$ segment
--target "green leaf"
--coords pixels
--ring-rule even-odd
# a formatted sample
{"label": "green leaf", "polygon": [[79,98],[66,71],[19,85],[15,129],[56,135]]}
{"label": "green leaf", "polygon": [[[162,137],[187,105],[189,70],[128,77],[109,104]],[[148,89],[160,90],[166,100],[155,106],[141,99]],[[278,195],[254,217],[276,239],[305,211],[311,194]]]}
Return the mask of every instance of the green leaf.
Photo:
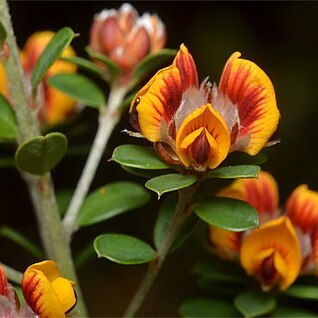
{"label": "green leaf", "polygon": [[149,180],[145,183],[145,186],[149,189],[157,193],[158,195],[158,199],[159,199],[161,195],[165,193],[182,189],[189,186],[193,184],[197,181],[197,176],[193,175],[187,175],[179,174],[171,173],[173,174],[168,174],[155,177]]}
{"label": "green leaf", "polygon": [[193,208],[199,218],[211,225],[214,225],[221,228],[232,231],[244,231],[255,227],[259,225],[259,219],[257,211],[250,205],[246,202],[240,200],[229,198],[219,198],[217,197],[212,200],[200,202],[195,204]]}
{"label": "green leaf", "polygon": [[138,80],[136,80],[136,82],[140,79],[146,74],[157,69],[164,63],[168,61],[173,59],[177,52],[176,50],[172,49],[163,49],[161,50],[156,52],[148,55],[133,69],[133,78]]}
{"label": "green leaf", "polygon": [[210,178],[233,179],[240,178],[256,178],[261,170],[259,166],[251,165],[236,165],[238,166],[233,166],[221,167],[213,170],[207,174],[207,177]]}
{"label": "green leaf", "polygon": [[15,154],[15,160],[18,167],[23,170],[30,173],[38,175],[42,175],[47,172],[54,168],[60,161],[63,157],[66,152],[67,148],[67,138],[61,133],[54,132],[48,134],[45,136],[38,136],[33,138],[21,145],[20,145]]}
{"label": "green leaf", "polygon": [[219,281],[214,281],[203,277],[199,277],[196,282],[198,287],[203,290],[208,291],[209,293],[218,297],[226,296],[230,296],[233,297],[242,291],[242,286],[237,284],[221,282]]}
{"label": "green leaf", "polygon": [[38,259],[43,259],[44,255],[42,251],[38,248],[36,244],[35,244],[31,241],[23,234],[16,230],[8,226],[1,226],[0,229],[0,236],[4,237],[14,242],[28,252],[33,256]]}
{"label": "green leaf", "polygon": [[0,169],[11,167],[15,167],[15,163],[13,158],[5,157],[7,158],[0,158]]}
{"label": "green leaf", "polygon": [[120,67],[115,63],[107,56],[96,52],[92,49],[90,47],[86,47],[86,50],[89,56],[93,59],[100,62],[106,66],[110,76],[110,79],[114,79],[120,75],[121,71]]}
{"label": "green leaf", "polygon": [[101,89],[92,81],[86,77],[79,74],[74,74],[61,73],[50,76],[48,79],[48,84],[53,87],[59,90],[65,94],[73,98],[79,102],[91,107],[98,108],[102,107],[105,103],[105,97]]}
{"label": "green leaf", "polygon": [[6,29],[1,21],[0,22],[0,44],[3,43],[3,42],[6,38],[7,37],[7,33]]}
{"label": "green leaf", "polygon": [[246,317],[255,317],[267,314],[274,310],[276,304],[276,300],[273,295],[267,293],[263,293],[256,291],[249,290],[240,294],[235,298],[234,303],[236,308]]}
{"label": "green leaf", "polygon": [[3,97],[0,93],[0,137],[12,139],[17,137],[17,124],[14,112],[11,106],[4,96]]}
{"label": "green leaf", "polygon": [[160,160],[157,154],[153,148],[149,147],[145,147],[137,145],[122,145],[115,148],[111,160],[112,160],[122,165],[140,169],[153,170],[168,169],[172,167]]}
{"label": "green leaf", "polygon": [[71,57],[62,57],[59,59],[76,65],[80,68],[84,70],[88,71],[103,78],[105,74],[96,64],[86,59],[80,57],[75,56]]}
{"label": "green leaf", "polygon": [[156,252],[150,245],[143,241],[137,238],[128,235],[120,234],[104,234],[97,237],[94,242],[94,247],[99,257],[104,257],[112,261],[117,263],[130,265],[146,263],[156,258]]}
{"label": "green leaf", "polygon": [[[160,247],[166,236],[168,231],[171,224],[171,221],[175,212],[177,199],[176,196],[173,196],[166,200],[165,200],[159,211],[156,222],[154,228],[154,244],[157,249]],[[198,218],[194,215],[189,218],[185,222],[177,235],[177,236],[171,247],[171,251],[173,251],[180,247],[186,240],[197,223]]]}
{"label": "green leaf", "polygon": [[259,154],[253,156],[243,152],[236,151],[229,154],[229,155],[223,163],[227,166],[234,165],[260,165],[266,162],[267,160],[267,156],[263,153],[257,153]]}
{"label": "green leaf", "polygon": [[93,242],[91,242],[85,246],[76,254],[74,258],[74,262],[76,269],[78,269],[84,265],[91,259],[95,258],[96,256],[96,254],[94,249]]}
{"label": "green leaf", "polygon": [[183,302],[179,309],[179,312],[182,317],[238,317],[238,313],[239,314],[232,304],[221,299],[205,298],[190,298]]}
{"label": "green leaf", "polygon": [[307,285],[300,285],[294,284],[285,291],[284,294],[287,295],[291,297],[303,299],[314,300],[318,300],[318,286],[311,285],[313,286]]}
{"label": "green leaf", "polygon": [[31,76],[31,83],[32,91],[33,95],[34,95],[38,86],[45,74],[48,70],[59,57],[63,52],[69,45],[75,36],[75,34],[70,27],[66,27],[61,29],[57,32],[55,34],[51,40],[45,48],[39,58],[35,66]]}
{"label": "green leaf", "polygon": [[159,170],[149,170],[134,168],[127,166],[121,165],[122,168],[129,173],[134,175],[149,179],[149,178],[153,178],[159,175],[161,175],[161,171]]}
{"label": "green leaf", "polygon": [[299,307],[291,306],[289,303],[288,306],[284,306],[280,304],[278,304],[278,305],[275,309],[271,314],[270,316],[280,318],[278,317],[296,318],[315,317],[317,318],[318,314],[317,312],[314,312],[307,309],[304,309]]}
{"label": "green leaf", "polygon": [[61,216],[64,216],[65,212],[66,212],[70,202],[73,195],[73,191],[71,190],[63,190],[56,193],[56,198],[59,209]]}
{"label": "green leaf", "polygon": [[213,261],[204,262],[200,262],[196,264],[193,268],[192,272],[197,275],[199,275],[211,281],[216,282],[229,283],[243,285],[247,284],[246,276],[244,272],[241,267],[236,266],[233,262],[222,260],[213,257]]}
{"label": "green leaf", "polygon": [[106,220],[115,216],[143,206],[149,201],[150,197],[149,193],[143,187],[136,183],[127,181],[119,181],[107,185],[100,188],[89,195],[84,202],[79,214],[77,223],[81,226],[87,226]]}

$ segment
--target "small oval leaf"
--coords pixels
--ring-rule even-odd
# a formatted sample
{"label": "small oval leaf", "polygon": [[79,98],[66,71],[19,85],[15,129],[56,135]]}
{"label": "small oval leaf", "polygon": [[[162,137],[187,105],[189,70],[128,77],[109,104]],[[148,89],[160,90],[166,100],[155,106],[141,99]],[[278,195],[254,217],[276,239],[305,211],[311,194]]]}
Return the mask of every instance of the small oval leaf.
{"label": "small oval leaf", "polygon": [[267,314],[274,310],[276,304],[276,300],[272,294],[266,293],[260,293],[262,292],[248,290],[240,294],[235,298],[234,303],[236,308],[246,317],[255,317]]}
{"label": "small oval leaf", "polygon": [[197,181],[197,176],[193,175],[187,175],[179,174],[171,173],[173,174],[160,175],[162,176],[155,177],[149,180],[145,183],[145,186],[149,189],[157,193],[159,199],[162,194],[163,194],[167,192],[175,191],[189,186],[193,184]]}
{"label": "small oval leaf", "polygon": [[69,45],[75,36],[75,34],[70,27],[66,27],[61,29],[57,32],[55,34],[51,40],[45,48],[39,58],[33,70],[31,77],[31,84],[33,95],[34,95],[39,84],[47,71],[59,57],[63,52]]}
{"label": "small oval leaf", "polygon": [[118,181],[102,187],[90,194],[88,196],[84,202],[78,216],[78,224],[81,226],[86,226],[106,220],[122,213],[127,212],[140,207],[147,203],[149,201],[150,197],[149,193],[143,187],[136,183],[127,181]]}
{"label": "small oval leaf", "polygon": [[65,94],[73,98],[79,102],[91,107],[97,108],[102,107],[105,103],[105,97],[101,89],[92,81],[86,77],[82,75],[78,74],[73,74],[59,73],[48,78],[48,84],[53,87],[61,91]]}
{"label": "small oval leaf", "polygon": [[156,258],[156,252],[150,245],[143,241],[137,238],[128,235],[120,234],[104,234],[97,237],[94,241],[94,246],[95,250],[99,257],[104,257],[116,263],[129,265],[146,263]]}
{"label": "small oval leaf", "polygon": [[133,69],[133,77],[137,83],[139,79],[140,79],[146,74],[157,69],[164,63],[168,62],[168,61],[173,59],[177,52],[176,50],[167,48],[148,55]]}
{"label": "small oval leaf", "polygon": [[14,112],[11,106],[4,96],[3,97],[0,93],[0,137],[7,138],[11,139],[16,138],[17,132],[17,124]]}
{"label": "small oval leaf", "polygon": [[[171,224],[171,221],[175,212],[177,201],[177,196],[172,196],[164,202],[159,211],[154,228],[154,244],[157,249],[160,247],[166,236],[168,231]],[[177,235],[177,236],[171,247],[171,251],[173,251],[180,247],[186,240],[197,223],[198,219],[193,213],[185,222]]]}
{"label": "small oval leaf", "polygon": [[96,64],[90,61],[80,57],[74,56],[70,57],[62,57],[59,59],[76,65],[80,68],[84,70],[88,71],[103,78],[105,74],[104,73]]}
{"label": "small oval leaf", "polygon": [[3,42],[6,38],[7,37],[7,33],[6,29],[1,21],[0,22],[0,44],[3,43]]}
{"label": "small oval leaf", "polygon": [[140,169],[155,170],[168,169],[172,167],[160,160],[154,149],[150,147],[145,147],[137,145],[122,145],[115,148],[111,160],[112,160],[122,165]]}
{"label": "small oval leaf", "polygon": [[67,148],[67,138],[63,134],[54,132],[48,134],[45,136],[38,136],[33,138],[21,145],[20,145],[15,154],[15,160],[18,167],[23,170],[32,174],[41,175],[49,171],[55,167],[60,161],[63,157],[66,152]]}
{"label": "small oval leaf", "polygon": [[283,293],[291,297],[303,299],[314,300],[318,300],[318,286],[311,285],[313,286],[305,285],[295,285],[297,284],[293,285]]}
{"label": "small oval leaf", "polygon": [[200,202],[195,204],[193,208],[199,218],[211,225],[214,225],[221,228],[232,231],[244,231],[255,227],[259,225],[259,219],[257,211],[250,205],[246,202],[240,200],[228,198],[219,198],[217,197],[212,200]]}
{"label": "small oval leaf", "polygon": [[238,317],[239,314],[232,304],[221,299],[205,298],[190,298],[183,302],[179,309],[179,312],[182,317]]}
{"label": "small oval leaf", "polygon": [[240,178],[256,178],[261,170],[259,166],[253,165],[236,165],[238,166],[233,166],[221,167],[213,170],[207,174],[207,177],[210,178],[233,179]]}
{"label": "small oval leaf", "polygon": [[93,59],[100,62],[105,65],[110,76],[110,79],[114,79],[120,75],[121,71],[120,67],[115,63],[107,56],[94,51],[94,50],[89,47],[86,47],[86,50],[89,56]]}

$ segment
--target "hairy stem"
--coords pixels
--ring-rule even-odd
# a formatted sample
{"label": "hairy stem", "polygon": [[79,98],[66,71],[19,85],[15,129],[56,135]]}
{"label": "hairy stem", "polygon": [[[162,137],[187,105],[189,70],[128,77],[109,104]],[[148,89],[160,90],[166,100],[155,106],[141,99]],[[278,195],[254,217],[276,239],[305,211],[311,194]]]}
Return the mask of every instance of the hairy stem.
{"label": "hairy stem", "polygon": [[88,192],[103,154],[106,146],[115,126],[116,126],[120,119],[120,113],[118,109],[127,91],[125,87],[121,86],[113,86],[111,89],[108,100],[107,106],[101,109],[99,119],[98,129],[86,163],[79,180],[67,211],[63,221],[64,229],[68,240],[70,241],[72,234],[78,229],[77,221],[77,217],[84,200]]}
{"label": "hairy stem", "polygon": [[179,190],[179,196],[178,201],[175,212],[169,228],[165,238],[158,250],[156,259],[149,263],[148,269],[140,284],[129,305],[123,316],[124,317],[134,317],[137,313],[145,299],[166,258],[173,243],[181,227],[191,214],[192,212],[189,208],[195,193],[199,184],[199,180],[195,184],[189,187]]}
{"label": "hairy stem", "polygon": [[[26,173],[21,173],[28,186],[35,212],[38,224],[41,240],[46,253],[47,257],[56,261],[63,275],[70,279],[77,281],[76,273],[74,267],[70,247],[65,238],[54,191],[53,183],[49,172],[42,176],[36,176]],[[7,37],[1,48],[1,61],[5,68],[10,93],[10,102],[15,110],[18,126],[18,144],[21,144],[33,137],[41,134],[36,114],[29,109],[28,100],[24,84],[24,78],[19,56],[19,51],[16,42],[9,12],[8,3],[4,0],[0,0],[0,19],[7,32]],[[77,284],[77,290],[78,302],[77,309],[82,316],[87,316],[86,309],[79,286]]]}

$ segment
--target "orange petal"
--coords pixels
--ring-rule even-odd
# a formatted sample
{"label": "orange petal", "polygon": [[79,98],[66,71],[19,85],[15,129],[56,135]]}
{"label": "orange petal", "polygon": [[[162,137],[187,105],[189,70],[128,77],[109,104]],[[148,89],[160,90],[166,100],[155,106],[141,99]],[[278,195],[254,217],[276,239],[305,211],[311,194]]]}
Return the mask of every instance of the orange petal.
{"label": "orange petal", "polygon": [[318,222],[318,192],[314,191],[308,189],[308,186],[303,184],[297,187],[288,198],[285,209],[287,213],[293,224],[299,226],[303,232],[307,233],[311,233],[317,226]]}
{"label": "orange petal", "polygon": [[0,295],[7,297],[9,296],[9,291],[10,287],[7,279],[6,274],[3,267],[2,267],[0,263]]}
{"label": "orange petal", "polygon": [[277,127],[280,115],[276,103],[276,99],[274,89],[272,84],[265,72],[252,62],[244,59],[239,58],[241,54],[236,51],[229,59],[225,66],[221,77],[219,90],[237,107],[240,121],[239,125],[239,129],[236,140],[232,149],[244,151],[251,155],[255,155],[265,146]]}
{"label": "orange petal", "polygon": [[241,244],[242,232],[235,232],[229,231],[219,228],[215,226],[209,226],[209,239],[212,245],[215,249],[217,253],[221,258],[228,259],[234,259],[238,258],[240,246]]}
{"label": "orange petal", "polygon": [[212,108],[211,104],[206,104],[192,112],[185,118],[177,132],[176,141],[176,151],[179,158],[186,167],[192,166],[195,170],[203,171],[207,169],[207,168],[212,169],[216,167],[224,160],[228,153],[230,145],[230,136],[225,122],[218,112]]}
{"label": "orange petal", "polygon": [[240,253],[240,260],[242,265],[248,274],[255,276],[261,281],[264,289],[268,289],[278,285],[281,290],[285,290],[295,281],[299,274],[302,260],[301,255],[300,245],[294,228],[288,217],[284,216],[273,220],[261,226],[260,228],[253,231],[243,241]]}
{"label": "orange petal", "polygon": [[65,313],[71,309],[75,305],[76,301],[75,293],[73,288],[75,284],[71,281],[60,276],[60,273],[54,261],[43,261],[29,266],[25,272],[22,279],[21,285],[24,297],[28,304],[34,312],[42,317],[54,318],[55,317],[65,317]]}
{"label": "orange petal", "polygon": [[188,87],[193,86],[197,87],[199,86],[198,77],[196,66],[192,56],[184,44],[181,44],[180,48],[173,62],[173,66],[174,65],[179,69],[183,86],[183,90],[186,90]]}
{"label": "orange petal", "polygon": [[0,93],[4,96],[8,98],[8,88],[7,79],[4,67],[0,62]]}
{"label": "orange petal", "polygon": [[261,225],[266,220],[276,215],[278,211],[278,202],[279,200],[278,187],[276,182],[272,175],[265,171],[261,171],[257,178],[249,179],[237,179],[231,184],[227,187],[221,190],[218,195],[220,196],[234,198],[246,201],[250,204],[259,212],[261,219]]}
{"label": "orange petal", "polygon": [[161,141],[165,141],[169,138],[168,133],[168,125],[180,104],[182,95],[182,85],[179,71],[175,66],[171,66],[158,71],[150,80],[136,95],[131,105],[130,112],[130,119],[131,123],[135,129],[140,131],[147,139],[153,142]]}

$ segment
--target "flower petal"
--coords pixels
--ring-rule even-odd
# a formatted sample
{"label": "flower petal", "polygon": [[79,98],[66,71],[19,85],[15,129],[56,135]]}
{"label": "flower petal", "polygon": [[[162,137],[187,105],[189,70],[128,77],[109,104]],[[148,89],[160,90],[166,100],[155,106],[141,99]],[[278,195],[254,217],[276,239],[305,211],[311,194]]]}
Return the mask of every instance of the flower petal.
{"label": "flower petal", "polygon": [[158,71],[153,77],[136,95],[131,104],[130,113],[130,120],[133,127],[138,130],[149,140],[153,142],[162,141],[166,141],[169,139],[168,132],[168,126],[173,116],[181,101],[182,91],[182,85],[179,71],[175,66],[171,66]]}
{"label": "flower petal", "polygon": [[209,226],[209,239],[212,245],[215,249],[217,254],[222,258],[227,259],[234,259],[238,258],[240,246],[241,246],[242,232],[235,232],[222,229],[215,226]]}
{"label": "flower petal", "polygon": [[249,203],[257,210],[260,215],[261,220],[261,224],[270,219],[278,215],[278,204],[279,198],[278,187],[276,182],[272,175],[265,171],[261,171],[257,178],[249,179],[237,179],[231,184],[227,187],[221,190],[217,195],[221,196],[243,200]]}
{"label": "flower petal", "polygon": [[25,299],[34,312],[43,317],[65,317],[65,313],[75,305],[76,301],[75,293],[73,288],[74,284],[73,282],[61,277],[55,262],[51,261],[44,261],[32,265],[28,267],[24,274],[21,284],[22,289]]}
{"label": "flower petal", "polygon": [[228,153],[230,145],[230,136],[225,123],[223,119],[217,111],[212,108],[211,104],[206,104],[191,113],[185,118],[177,132],[176,141],[176,153],[183,164],[187,167],[191,166],[200,171],[205,170],[208,168],[212,169],[216,167],[224,160]]}
{"label": "flower petal", "polygon": [[293,224],[300,227],[304,233],[311,233],[317,227],[318,223],[318,192],[309,190],[307,185],[304,184],[297,187],[288,198],[285,209],[287,213]]}
{"label": "flower petal", "polygon": [[180,48],[173,62],[173,66],[174,65],[179,69],[182,82],[183,86],[183,90],[185,90],[189,87],[193,86],[198,87],[199,85],[198,76],[196,66],[192,56],[184,44],[181,44]]}
{"label": "flower petal", "polygon": [[282,290],[286,289],[296,280],[301,268],[301,252],[299,243],[296,232],[288,217],[284,216],[273,220],[263,225],[249,234],[242,243],[240,254],[240,260],[242,265],[248,274],[256,276],[263,284],[263,288],[268,289],[277,285]]}
{"label": "flower petal", "polygon": [[237,107],[240,121],[236,138],[231,150],[240,150],[246,152],[251,155],[255,155],[265,146],[277,127],[280,115],[276,103],[275,91],[271,82],[265,72],[252,62],[244,59],[239,58],[241,54],[236,51],[229,59],[225,66],[221,77],[219,90],[224,95],[230,99],[231,103]]}
{"label": "flower petal", "polygon": [[4,268],[3,268],[0,263],[0,295],[2,295],[6,297],[9,297],[9,291],[10,287],[8,282]]}

